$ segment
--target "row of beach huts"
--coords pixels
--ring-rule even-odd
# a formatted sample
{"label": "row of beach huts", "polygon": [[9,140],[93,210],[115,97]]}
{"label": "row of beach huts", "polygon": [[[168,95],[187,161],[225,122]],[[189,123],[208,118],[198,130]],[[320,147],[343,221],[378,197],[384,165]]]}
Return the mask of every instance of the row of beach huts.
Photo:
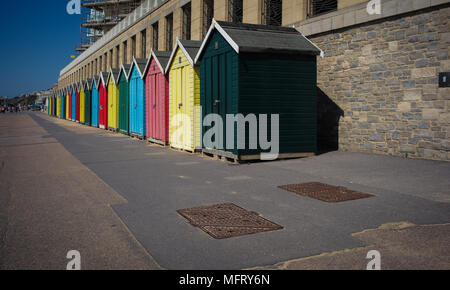
{"label": "row of beach huts", "polygon": [[[172,51],[151,51],[149,59],[133,59],[132,64],[124,64],[118,69],[113,68],[94,77],[55,91],[48,101],[49,114],[56,117],[81,123],[85,125],[113,131],[175,148],[192,152],[201,150],[205,153],[238,160],[259,159],[261,153],[270,149],[261,145],[261,129],[266,129],[270,140],[274,129],[270,124],[271,116],[278,115],[278,158],[309,156],[317,152],[317,74],[316,59],[321,50],[293,28],[233,23],[214,21],[203,41],[177,40]],[[209,114],[222,117],[223,131],[216,131],[215,144],[228,144],[231,146],[204,146],[203,137],[215,123],[204,124],[203,120]],[[234,130],[234,134],[229,134],[229,126],[237,127],[225,121],[228,115],[237,116],[256,115],[257,128],[248,123],[245,132]],[[246,146],[238,146],[240,136],[244,138]],[[249,145],[254,141],[258,143],[257,149]],[[252,134],[250,130],[257,131],[257,135]],[[270,117],[261,118],[263,114]]]}

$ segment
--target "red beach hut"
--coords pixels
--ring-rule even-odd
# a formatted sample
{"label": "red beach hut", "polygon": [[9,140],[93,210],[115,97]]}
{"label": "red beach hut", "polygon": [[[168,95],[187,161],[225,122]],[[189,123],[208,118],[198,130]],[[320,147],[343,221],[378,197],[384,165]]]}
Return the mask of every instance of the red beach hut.
{"label": "red beach hut", "polygon": [[149,141],[165,145],[168,144],[169,134],[169,128],[168,124],[169,120],[169,90],[168,79],[164,73],[165,69],[170,58],[171,52],[161,51],[152,51],[143,74],[145,82],[146,93],[146,134]]}
{"label": "red beach hut", "polygon": [[100,73],[100,78],[98,87],[99,93],[99,128],[103,129],[107,129],[108,127],[108,93],[106,85],[107,78],[109,73],[103,72]]}
{"label": "red beach hut", "polygon": [[68,113],[68,119],[71,120],[73,119],[72,114],[72,86],[70,86],[66,89],[68,93],[68,108],[69,106]]}

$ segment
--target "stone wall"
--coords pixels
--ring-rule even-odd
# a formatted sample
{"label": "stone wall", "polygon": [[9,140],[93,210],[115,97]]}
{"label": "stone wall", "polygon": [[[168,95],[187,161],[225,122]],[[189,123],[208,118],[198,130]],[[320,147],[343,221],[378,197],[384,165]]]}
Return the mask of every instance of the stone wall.
{"label": "stone wall", "polygon": [[[442,7],[431,10],[425,10],[358,26],[310,37],[325,53],[325,58],[318,58],[318,79],[319,91],[322,95],[319,106],[321,119],[319,125],[319,130],[323,140],[328,136],[336,139],[340,150],[360,151],[408,157],[450,160],[450,88],[438,88],[438,72],[450,71],[450,7]],[[329,119],[336,120],[336,124],[329,124]],[[328,108],[325,103],[333,104],[334,108]]]}

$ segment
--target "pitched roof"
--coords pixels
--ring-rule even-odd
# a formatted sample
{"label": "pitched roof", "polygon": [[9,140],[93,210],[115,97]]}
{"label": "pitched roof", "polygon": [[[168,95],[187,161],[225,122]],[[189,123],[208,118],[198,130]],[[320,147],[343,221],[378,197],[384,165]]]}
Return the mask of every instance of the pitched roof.
{"label": "pitched roof", "polygon": [[143,75],[144,77],[147,73],[151,62],[153,58],[154,58],[160,69],[164,74],[165,70],[165,69],[170,58],[171,54],[171,52],[167,51],[154,51],[152,50],[143,73]]}
{"label": "pitched roof", "polygon": [[213,20],[210,28],[203,42],[200,50],[195,57],[195,61],[198,61],[208,42],[214,30],[218,31],[233,48],[237,53],[244,52],[264,53],[266,52],[289,53],[302,53],[312,55],[321,55],[322,51],[298,31],[294,28],[286,27],[262,25],[237,23],[233,23]]}
{"label": "pitched roof", "polygon": [[132,71],[136,65],[140,76],[142,79],[144,75],[143,73],[145,69],[147,62],[147,60],[145,59],[137,59],[133,57],[133,61],[131,65],[128,73],[128,77],[131,75]]}
{"label": "pitched roof", "polygon": [[172,62],[178,48],[180,48],[183,52],[192,66],[194,66],[194,61],[195,57],[199,50],[203,42],[199,41],[187,40],[180,40],[177,38],[175,47],[173,49],[169,60],[166,67],[165,72],[167,73],[168,70]]}
{"label": "pitched roof", "polygon": [[108,75],[110,73],[104,72],[100,72],[100,76],[98,81],[97,83],[97,87],[99,86],[100,82],[101,80],[103,84],[103,86],[105,86],[106,87]]}
{"label": "pitched roof", "polygon": [[95,84],[95,85],[98,90],[98,86],[99,78],[101,78],[97,75],[95,75],[92,80],[91,89],[93,88],[93,84]]}
{"label": "pitched roof", "polygon": [[118,79],[119,81],[122,74],[124,74],[127,81],[128,81],[128,75],[129,77],[128,73],[130,69],[131,65],[129,64],[122,64],[122,65],[119,72]]}
{"label": "pitched roof", "polygon": [[109,82],[111,79],[112,77],[112,79],[114,83],[114,84],[118,84],[118,78],[120,71],[120,69],[112,68],[110,68],[110,71],[107,78],[106,84],[109,84]]}
{"label": "pitched roof", "polygon": [[92,80],[91,78],[87,78],[85,82],[85,87],[87,90],[91,90],[92,86],[91,88],[92,84]]}

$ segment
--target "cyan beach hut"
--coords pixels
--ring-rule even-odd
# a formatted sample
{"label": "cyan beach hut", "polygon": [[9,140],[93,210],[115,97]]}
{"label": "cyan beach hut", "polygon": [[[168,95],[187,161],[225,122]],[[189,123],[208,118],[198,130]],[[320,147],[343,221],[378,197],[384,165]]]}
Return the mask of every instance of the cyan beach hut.
{"label": "cyan beach hut", "polygon": [[65,98],[65,94],[64,89],[60,89],[59,91],[60,99],[61,99],[60,106],[60,118],[65,119],[66,103]]}
{"label": "cyan beach hut", "polygon": [[[201,91],[201,101],[203,117],[213,113],[222,118],[224,127],[221,135],[215,136],[214,146],[204,148],[204,152],[213,153],[240,160],[286,158],[308,156],[317,153],[317,73],[316,58],[322,51],[295,29],[286,27],[220,22],[213,22],[195,59],[200,65]],[[235,127],[235,122],[230,129],[226,125],[227,115],[238,115],[254,117],[253,127],[251,123],[242,134]],[[279,139],[279,148],[274,152],[268,149],[267,143],[275,134]],[[276,123],[278,117],[280,126],[271,130],[272,121]],[[266,126],[266,136],[261,136],[260,126]],[[209,127],[203,127],[203,135],[208,132]],[[227,141],[228,132],[232,137]]]}
{"label": "cyan beach hut", "polygon": [[94,76],[92,80],[91,89],[92,102],[91,113],[91,123],[93,127],[99,127],[99,97],[98,84],[100,77],[98,76]]}
{"label": "cyan beach hut", "polygon": [[145,139],[146,128],[145,127],[145,83],[143,79],[143,73],[147,62],[146,59],[137,59],[133,58],[129,73],[129,86],[130,112],[129,116],[130,120],[130,135],[136,137],[140,138]]}

